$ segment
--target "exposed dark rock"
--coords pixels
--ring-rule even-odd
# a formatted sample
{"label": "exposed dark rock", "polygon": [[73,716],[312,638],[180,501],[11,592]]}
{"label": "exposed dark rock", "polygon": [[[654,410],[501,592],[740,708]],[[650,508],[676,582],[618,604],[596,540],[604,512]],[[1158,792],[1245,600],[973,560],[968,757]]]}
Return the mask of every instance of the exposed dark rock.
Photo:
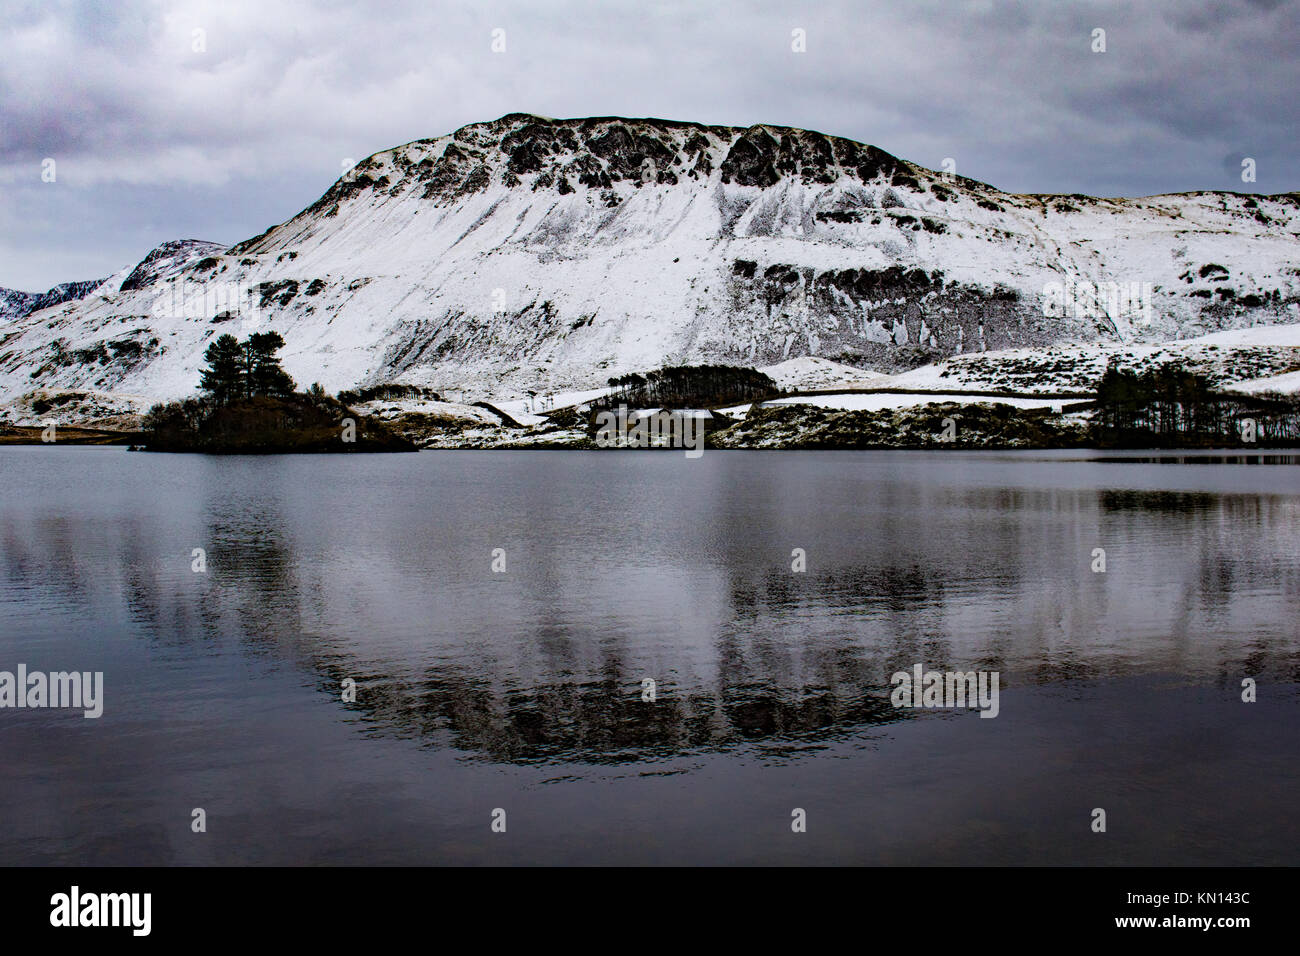
{"label": "exposed dark rock", "polygon": [[299,283],[295,280],[287,279],[261,283],[258,288],[260,295],[259,307],[266,308],[273,300],[281,306],[287,306],[297,294],[299,289]]}
{"label": "exposed dark rock", "polygon": [[779,145],[766,130],[760,127],[754,127],[746,131],[733,145],[720,167],[723,181],[739,185],[765,187],[773,185],[779,180],[780,176],[775,166]]}
{"label": "exposed dark rock", "polygon": [[221,249],[217,244],[195,240],[178,240],[165,243],[151,251],[119,286],[119,291],[125,292],[148,286],[157,280],[161,274],[167,270],[184,264],[191,259],[201,259],[214,250]]}

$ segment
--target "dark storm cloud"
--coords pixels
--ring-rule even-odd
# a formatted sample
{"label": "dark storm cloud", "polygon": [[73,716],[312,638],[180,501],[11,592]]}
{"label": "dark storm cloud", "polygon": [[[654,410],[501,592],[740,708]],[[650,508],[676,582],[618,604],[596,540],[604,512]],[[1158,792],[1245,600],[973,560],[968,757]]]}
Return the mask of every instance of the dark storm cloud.
{"label": "dark storm cloud", "polygon": [[[0,14],[0,286],[34,289],[119,268],[161,241],[182,236],[235,242],[295,213],[329,187],[347,159],[519,110],[555,116],[646,115],[742,126],[763,121],[805,127],[866,141],[929,167],[953,156],[961,173],[1010,190],[1128,195],[1210,188],[1274,192],[1300,189],[1296,141],[1300,12],[1292,0],[1192,0],[1122,3],[994,0],[899,0],[895,2],[646,2],[372,3],[333,2],[53,3],[7,3]],[[1248,155],[1257,162],[1258,182],[1240,182],[1240,161]],[[492,54],[490,30],[505,28],[507,52]],[[807,30],[807,53],[790,51],[794,28]],[[41,162],[57,161],[57,183],[41,183]],[[1095,28],[1106,30],[1106,53],[1091,52]]]}

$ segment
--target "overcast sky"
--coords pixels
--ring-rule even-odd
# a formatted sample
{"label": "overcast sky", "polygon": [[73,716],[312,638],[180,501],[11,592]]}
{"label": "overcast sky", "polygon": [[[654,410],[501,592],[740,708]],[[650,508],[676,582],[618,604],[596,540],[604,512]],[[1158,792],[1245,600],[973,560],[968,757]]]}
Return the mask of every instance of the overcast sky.
{"label": "overcast sky", "polygon": [[[515,111],[562,117],[598,115],[652,116],[737,126],[768,123],[803,127],[861,140],[933,169],[954,157],[958,172],[1011,191],[1138,195],[1196,189],[1278,192],[1300,190],[1300,0],[1133,0],[1129,3],[1046,0],[943,0],[734,2],[730,0],[548,0],[526,3],[321,0],[183,2],[4,0],[0,8],[0,286],[39,292],[59,282],[109,275],[167,239],[198,238],[233,244],[291,216],[325,192],[347,160]],[[1241,182],[1242,157],[1255,159],[1257,182]],[[792,51],[793,30],[806,31],[806,53]],[[494,29],[504,29],[505,52],[492,52]],[[1105,52],[1092,52],[1097,28],[1105,30]],[[41,180],[51,158],[56,181]]]}

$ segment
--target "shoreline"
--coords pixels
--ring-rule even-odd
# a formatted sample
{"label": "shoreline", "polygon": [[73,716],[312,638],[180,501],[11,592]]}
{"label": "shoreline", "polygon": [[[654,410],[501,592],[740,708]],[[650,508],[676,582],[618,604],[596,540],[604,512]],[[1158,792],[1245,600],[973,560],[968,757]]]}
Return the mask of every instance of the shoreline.
{"label": "shoreline", "polygon": [[144,433],[133,431],[119,431],[70,425],[66,426],[56,426],[55,439],[47,442],[42,436],[45,430],[42,426],[7,426],[0,427],[0,445],[55,445],[59,444],[84,445],[132,445],[142,440]]}
{"label": "shoreline", "polygon": [[[1108,446],[1095,444],[1045,445],[1013,444],[981,444],[954,442],[939,444],[854,445],[723,447],[705,445],[702,450],[713,453],[730,452],[815,452],[905,451],[910,452],[1034,452],[1127,453],[1174,457],[1192,455],[1236,457],[1255,457],[1267,455],[1300,455],[1300,442],[1289,444],[1271,443],[1257,447],[1217,445],[1170,445]],[[23,435],[0,434],[0,446],[29,447],[33,446],[126,447],[129,451],[153,454],[207,455],[216,457],[294,455],[357,455],[410,453],[404,449],[326,451],[318,449],[291,450],[247,449],[226,451],[173,449],[149,449],[141,444],[143,433],[73,428],[60,429],[59,437],[53,442],[42,441],[40,428],[22,427]],[[418,452],[535,452],[664,453],[681,455],[686,449],[679,447],[598,447],[591,444],[529,442],[520,444],[470,445],[416,448]]]}

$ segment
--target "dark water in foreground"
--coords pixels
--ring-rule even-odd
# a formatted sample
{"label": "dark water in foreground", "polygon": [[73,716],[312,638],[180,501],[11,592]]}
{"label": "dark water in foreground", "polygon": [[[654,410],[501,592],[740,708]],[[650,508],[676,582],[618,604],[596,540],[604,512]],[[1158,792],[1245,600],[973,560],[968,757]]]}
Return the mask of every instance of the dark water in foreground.
{"label": "dark water in foreground", "polygon": [[[68,710],[0,710],[0,864],[465,863],[1294,864],[1300,856],[1300,533],[1300,472],[1294,464],[1172,463],[1090,453],[710,452],[693,462],[676,453],[449,452],[399,456],[218,458],[130,454],[118,448],[0,448],[0,669],[104,671],[104,716],[94,721]],[[889,703],[889,675],[921,661],[929,668],[998,670],[1001,712],[896,710]],[[1241,679],[1258,680],[1258,703],[1241,703]],[[792,548],[807,550],[807,573],[791,573]],[[194,807],[207,811],[207,833],[190,832]],[[807,833],[791,833],[792,809],[807,811]],[[207,573],[191,571],[192,548],[206,549]],[[1107,833],[1089,829],[1095,807],[1107,811]],[[493,809],[506,809],[507,832],[490,831]],[[339,699],[344,678],[357,681],[356,703]],[[1093,548],[1105,548],[1107,572],[1093,573]],[[657,701],[641,701],[645,677],[657,680]],[[505,549],[506,573],[491,571],[495,548]]]}

